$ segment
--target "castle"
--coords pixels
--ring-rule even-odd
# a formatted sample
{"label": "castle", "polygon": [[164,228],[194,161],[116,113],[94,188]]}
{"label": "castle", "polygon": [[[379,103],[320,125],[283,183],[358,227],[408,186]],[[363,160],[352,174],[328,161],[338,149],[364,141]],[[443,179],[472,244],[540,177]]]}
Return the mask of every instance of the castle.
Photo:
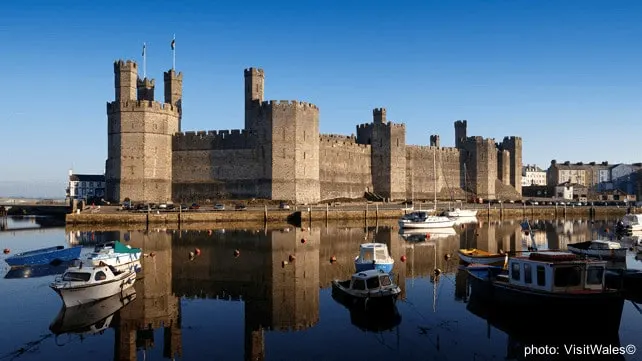
{"label": "castle", "polygon": [[455,122],[455,147],[441,147],[438,135],[430,135],[430,146],[406,145],[406,125],[387,121],[385,108],[373,109],[373,122],[357,125],[356,136],[319,134],[319,109],[313,104],[297,101],[264,101],[265,72],[261,69],[251,68],[245,70],[245,129],[181,132],[183,75],[172,70],[164,72],[164,103],[154,100],[155,83],[154,79],[139,79],[136,62],[120,60],[114,63],[115,85],[115,101],[107,103],[108,127],[108,158],[106,162],[106,199],[121,203],[127,198],[135,202],[193,201],[222,198],[260,198],[307,203],[343,198],[361,198],[366,194],[388,200],[432,199],[436,192],[439,199],[461,199],[472,194],[483,199],[515,199],[521,196],[522,141],[521,137],[505,137],[501,143],[478,136],[468,137],[466,120]]}

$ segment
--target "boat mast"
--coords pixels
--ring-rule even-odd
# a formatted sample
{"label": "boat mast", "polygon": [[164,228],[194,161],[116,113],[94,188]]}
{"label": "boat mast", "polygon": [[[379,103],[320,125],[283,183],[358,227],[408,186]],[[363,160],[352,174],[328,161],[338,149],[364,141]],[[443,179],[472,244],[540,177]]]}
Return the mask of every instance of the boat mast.
{"label": "boat mast", "polygon": [[434,184],[434,211],[438,210],[437,209],[437,180],[436,161],[436,154],[437,148],[433,149],[433,164]]}
{"label": "boat mast", "polygon": [[436,254],[437,256],[437,244],[435,243],[433,249],[434,247],[434,266],[433,275],[434,279],[433,286],[433,312],[436,313],[437,290],[438,275],[437,272],[437,259]]}

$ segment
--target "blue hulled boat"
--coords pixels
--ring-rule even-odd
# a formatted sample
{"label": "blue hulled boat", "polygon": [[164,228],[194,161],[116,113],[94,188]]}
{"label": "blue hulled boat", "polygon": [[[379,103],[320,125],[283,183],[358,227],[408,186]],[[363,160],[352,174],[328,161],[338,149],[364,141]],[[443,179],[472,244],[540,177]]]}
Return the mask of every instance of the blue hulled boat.
{"label": "blue hulled boat", "polygon": [[394,259],[389,255],[387,246],[382,243],[365,243],[360,245],[360,253],[355,259],[355,267],[357,272],[361,272],[374,269],[389,273],[392,271],[394,263]]}
{"label": "blue hulled boat", "polygon": [[55,246],[16,254],[14,256],[6,258],[5,260],[11,267],[28,266],[39,265],[54,264],[71,261],[79,258],[82,247],[78,246],[70,248],[66,248],[63,246]]}

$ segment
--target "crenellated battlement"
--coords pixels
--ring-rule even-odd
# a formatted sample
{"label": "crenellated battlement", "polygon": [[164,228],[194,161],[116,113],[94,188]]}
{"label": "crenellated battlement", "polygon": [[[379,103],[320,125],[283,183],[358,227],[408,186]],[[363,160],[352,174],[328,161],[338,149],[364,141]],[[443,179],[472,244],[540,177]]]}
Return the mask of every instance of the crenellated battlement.
{"label": "crenellated battlement", "polygon": [[173,137],[173,151],[192,150],[212,150],[235,149],[246,149],[254,147],[257,141],[255,133],[251,131],[238,129],[230,130],[189,131],[175,133]]}
{"label": "crenellated battlement", "polygon": [[173,69],[170,70],[164,73],[164,81],[169,81],[173,79],[183,80],[183,73],[181,72],[175,73],[177,72]]}
{"label": "crenellated battlement", "polygon": [[150,88],[154,88],[155,86],[155,79],[144,78],[144,79],[139,78],[138,77],[137,82],[138,87]]}
{"label": "crenellated battlement", "polygon": [[435,150],[442,153],[449,154],[459,154],[460,150],[458,148],[452,147],[438,147],[426,145],[406,145],[406,147],[407,151],[414,152],[418,151]]}
{"label": "crenellated battlement", "polygon": [[507,145],[512,145],[521,144],[522,142],[522,138],[517,136],[507,136],[503,138],[502,144]]}
{"label": "crenellated battlement", "polygon": [[301,101],[293,100],[278,100],[280,101],[272,100],[267,101],[263,101],[261,104],[262,107],[278,108],[295,107],[303,109],[314,109],[318,110],[317,106],[311,103]]}
{"label": "crenellated battlement", "polygon": [[258,75],[259,76],[264,77],[264,70],[261,68],[257,68],[252,67],[244,69],[244,76]]}
{"label": "crenellated battlement", "polygon": [[162,103],[154,101],[142,100],[138,100],[136,101],[115,101],[107,103],[107,113],[110,114],[118,112],[146,112],[165,113],[174,116],[178,116],[178,108],[170,104]]}
{"label": "crenellated battlement", "polygon": [[391,121],[389,121],[386,125],[391,128],[400,129],[404,129],[405,131],[405,123],[394,123]]}
{"label": "crenellated battlement", "polygon": [[128,68],[133,69],[137,69],[137,64],[135,61],[129,60],[118,60],[114,62],[114,71],[118,71],[119,69]]}
{"label": "crenellated battlement", "polygon": [[333,146],[343,146],[356,147],[363,150],[369,149],[371,145],[365,144],[357,143],[357,139],[355,135],[348,136],[333,134],[321,134],[319,137],[320,142],[320,146],[331,144]]}

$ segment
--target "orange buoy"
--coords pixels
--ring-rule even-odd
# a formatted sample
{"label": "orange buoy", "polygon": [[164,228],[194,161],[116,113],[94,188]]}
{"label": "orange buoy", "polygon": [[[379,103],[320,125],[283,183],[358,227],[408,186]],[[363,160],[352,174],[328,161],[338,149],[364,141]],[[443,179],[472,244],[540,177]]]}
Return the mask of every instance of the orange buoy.
{"label": "orange buoy", "polygon": [[201,252],[199,248],[195,248],[194,251],[195,255],[198,256],[202,253]]}
{"label": "orange buoy", "polygon": [[429,240],[430,240],[431,236],[430,233],[427,233],[426,235],[426,239]]}
{"label": "orange buoy", "polygon": [[10,252],[11,251],[7,248],[6,247],[3,251],[4,254],[9,254]]}
{"label": "orange buoy", "polygon": [[400,262],[405,262],[407,258],[405,255],[402,255],[400,259],[402,261]]}
{"label": "orange buoy", "polygon": [[302,238],[301,241],[302,244],[306,243],[306,239],[304,238]]}
{"label": "orange buoy", "polygon": [[289,255],[289,262],[294,262],[296,259],[297,258],[293,255]]}
{"label": "orange buoy", "polygon": [[609,233],[609,228],[605,228],[604,232],[605,230],[605,233]]}
{"label": "orange buoy", "polygon": [[334,263],[337,262],[337,258],[335,256],[331,256],[330,259],[330,263]]}
{"label": "orange buoy", "polygon": [[208,230],[208,235],[211,236],[212,234],[212,230]]}
{"label": "orange buoy", "polygon": [[235,250],[234,251],[234,257],[239,257],[240,253],[241,252],[237,249]]}

